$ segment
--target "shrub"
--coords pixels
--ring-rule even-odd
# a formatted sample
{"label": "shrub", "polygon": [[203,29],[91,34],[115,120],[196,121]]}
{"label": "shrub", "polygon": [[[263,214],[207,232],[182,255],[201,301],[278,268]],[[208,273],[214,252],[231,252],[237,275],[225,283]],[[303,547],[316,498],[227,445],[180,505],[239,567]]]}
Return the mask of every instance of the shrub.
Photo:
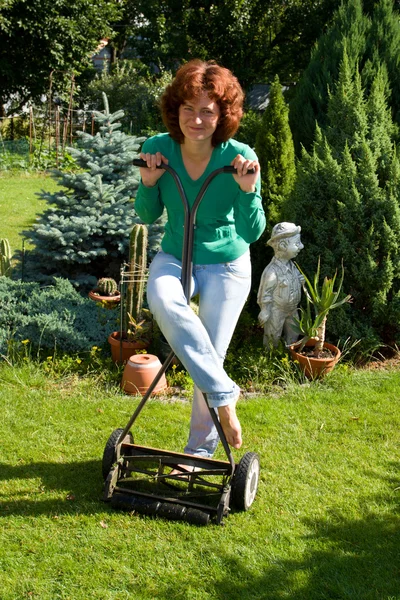
{"label": "shrub", "polygon": [[261,124],[262,116],[259,112],[250,109],[245,111],[238,130],[235,135],[235,139],[239,141],[248,145],[253,148],[255,147],[257,134],[259,130]]}
{"label": "shrub", "polygon": [[113,67],[110,73],[104,72],[96,77],[89,85],[86,92],[90,105],[97,110],[102,110],[102,93],[105,92],[114,110],[123,110],[124,114],[121,120],[122,128],[125,133],[148,136],[161,131],[165,131],[159,107],[159,99],[166,86],[171,80],[171,74],[167,72],[160,75],[151,75],[146,68],[136,60],[129,60],[125,59],[117,62]]}
{"label": "shrub", "polygon": [[68,280],[56,278],[53,285],[42,287],[39,283],[14,281],[6,277],[0,277],[0,353],[7,354],[7,345],[10,340],[20,343],[27,339],[35,349],[50,351],[72,352],[90,351],[93,346],[100,347],[104,345],[109,334],[117,328],[117,311],[107,310],[79,294]]}

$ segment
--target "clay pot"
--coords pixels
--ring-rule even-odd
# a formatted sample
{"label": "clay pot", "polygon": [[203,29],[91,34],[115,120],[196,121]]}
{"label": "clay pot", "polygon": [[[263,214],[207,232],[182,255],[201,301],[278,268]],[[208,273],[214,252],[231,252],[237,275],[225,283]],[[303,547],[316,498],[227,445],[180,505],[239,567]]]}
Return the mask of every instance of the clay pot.
{"label": "clay pot", "polygon": [[[299,353],[296,349],[296,344],[291,345],[289,349],[292,359],[298,361],[302,370],[308,379],[313,379],[324,376],[324,375],[332,370],[339,360],[342,352],[335,346],[324,341],[324,348],[328,349],[332,352],[333,356],[329,358],[315,358],[312,356]],[[315,341],[311,339],[304,345],[307,347],[311,347],[315,346]]]}
{"label": "clay pot", "polygon": [[[157,356],[149,354],[139,354],[131,356],[125,366],[121,383],[121,387],[125,393],[132,395],[144,394],[150,386],[162,365]],[[161,392],[166,389],[167,385],[165,374],[163,374],[151,394],[156,394]]]}
{"label": "clay pot", "polygon": [[96,290],[91,290],[88,294],[89,298],[97,302],[101,302],[105,303],[106,308],[112,308],[117,304],[120,302],[121,296],[119,292],[116,295],[112,296],[103,296],[96,293]]}
{"label": "clay pot", "polygon": [[111,352],[113,361],[119,364],[123,364],[128,361],[129,357],[137,353],[137,351],[144,350],[149,346],[149,343],[143,341],[131,342],[127,340],[122,339],[122,342],[120,342],[120,332],[114,332],[108,337],[108,341],[111,347]]}

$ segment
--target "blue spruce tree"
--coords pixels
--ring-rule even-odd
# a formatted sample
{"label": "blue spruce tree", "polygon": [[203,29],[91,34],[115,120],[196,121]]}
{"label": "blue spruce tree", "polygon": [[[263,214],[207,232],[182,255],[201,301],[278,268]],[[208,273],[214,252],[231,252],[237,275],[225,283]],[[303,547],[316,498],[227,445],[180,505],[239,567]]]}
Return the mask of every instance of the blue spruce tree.
{"label": "blue spruce tree", "polygon": [[[134,210],[134,198],[139,182],[139,170],[132,165],[132,159],[138,156],[138,151],[144,139],[130,136],[119,131],[123,110],[110,114],[107,98],[104,93],[105,112],[95,112],[95,118],[100,128],[96,135],[79,132],[80,140],[79,147],[69,149],[80,170],[70,173],[55,170],[53,174],[63,189],[54,193],[41,192],[40,196],[50,205],[38,219],[32,229],[22,233],[32,242],[33,250],[28,253],[25,269],[28,278],[47,282],[54,276],[68,278],[76,285],[93,286],[99,277],[106,276],[118,278],[121,263],[128,258],[129,237],[133,224],[140,221]],[[150,255],[155,252],[160,242],[163,225],[160,220],[149,228]]]}

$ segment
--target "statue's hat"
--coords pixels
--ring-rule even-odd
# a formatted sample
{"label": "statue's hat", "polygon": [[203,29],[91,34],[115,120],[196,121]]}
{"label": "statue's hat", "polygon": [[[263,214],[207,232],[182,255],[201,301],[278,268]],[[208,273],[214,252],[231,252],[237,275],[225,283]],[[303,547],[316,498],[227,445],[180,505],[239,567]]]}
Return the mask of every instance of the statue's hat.
{"label": "statue's hat", "polygon": [[293,223],[286,222],[282,222],[275,225],[272,230],[270,239],[267,242],[268,245],[273,245],[277,241],[284,238],[291,237],[295,235],[300,234],[301,230],[301,226],[297,226]]}

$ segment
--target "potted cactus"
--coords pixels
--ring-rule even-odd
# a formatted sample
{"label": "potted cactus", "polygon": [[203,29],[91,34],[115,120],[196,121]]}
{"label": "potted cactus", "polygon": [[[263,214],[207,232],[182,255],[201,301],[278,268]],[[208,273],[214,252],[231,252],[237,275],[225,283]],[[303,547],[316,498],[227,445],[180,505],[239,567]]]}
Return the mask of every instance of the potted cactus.
{"label": "potted cactus", "polygon": [[105,303],[105,307],[111,308],[120,301],[120,293],[116,281],[112,278],[107,277],[103,277],[98,280],[95,288],[89,292],[89,298],[95,301]]}
{"label": "potted cactus", "polygon": [[123,297],[121,309],[121,324],[120,331],[112,333],[108,339],[111,349],[114,362],[126,362],[130,356],[139,351],[146,349],[150,344],[152,336],[152,321],[150,312],[143,307],[144,294],[147,271],[147,252],[148,234],[147,227],[142,224],[135,224],[132,229],[130,237],[128,270],[123,269],[121,275],[121,287]]}
{"label": "potted cactus", "polygon": [[298,329],[302,337],[296,344],[292,344],[289,348],[292,358],[298,362],[307,377],[311,379],[321,376],[332,370],[342,355],[338,347],[325,341],[326,322],[328,315],[331,310],[351,301],[350,294],[340,298],[344,275],[343,264],[340,280],[335,291],[335,286],[337,275],[337,271],[332,278],[325,277],[321,286],[319,285],[320,271],[320,261],[318,260],[317,270],[312,282],[301,270],[300,266],[296,265],[304,278],[303,288],[306,296],[306,309],[300,308],[301,315],[297,322]]}

